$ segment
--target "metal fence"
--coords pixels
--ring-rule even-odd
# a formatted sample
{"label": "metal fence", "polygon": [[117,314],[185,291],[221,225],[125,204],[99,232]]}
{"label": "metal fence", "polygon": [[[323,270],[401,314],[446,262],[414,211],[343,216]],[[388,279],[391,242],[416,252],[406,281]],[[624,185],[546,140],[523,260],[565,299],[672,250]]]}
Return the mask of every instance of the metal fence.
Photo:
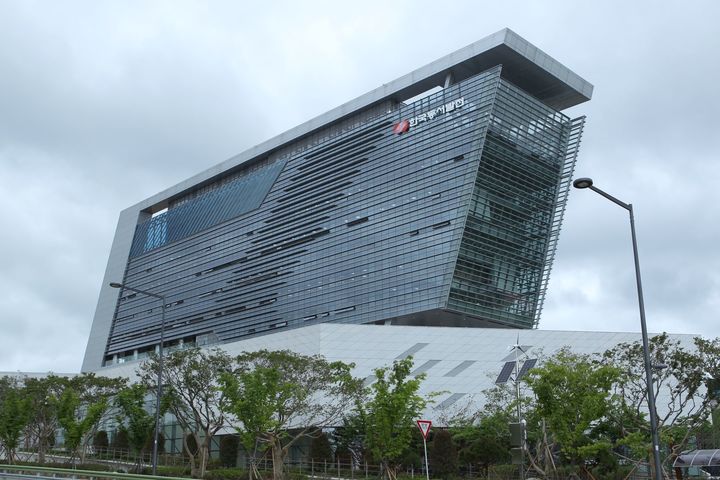
{"label": "metal fence", "polygon": [[[291,478],[296,475],[316,479],[336,480],[341,479],[370,479],[383,477],[383,471],[380,465],[363,461],[319,460],[310,459],[301,461],[286,461],[284,468]],[[150,453],[139,456],[128,450],[107,448],[100,450],[92,450],[86,453],[84,465],[63,450],[51,450],[45,453],[45,461],[49,467],[62,465],[80,468],[89,465],[101,465],[109,470],[127,472],[139,471],[152,465]],[[626,468],[624,472],[616,475],[593,475],[589,471],[572,474],[563,471],[542,475],[530,470],[525,472],[524,479],[563,480],[571,479],[588,480],[650,480],[646,465],[634,470]],[[449,477],[459,479],[522,480],[518,465],[501,465],[484,468],[480,465],[465,464],[458,466],[457,472]],[[160,454],[158,459],[162,474],[189,475],[190,471],[189,458],[180,454]],[[411,465],[397,470],[398,480],[424,480],[426,476],[424,466]],[[38,451],[25,449],[16,452],[16,460],[20,462],[36,463],[38,459]],[[255,464],[266,479],[272,476],[273,466],[270,458],[262,458]],[[210,462],[208,466],[210,471],[225,470],[216,459]],[[429,474],[431,479],[448,478],[434,471],[431,464]],[[250,465],[242,461],[238,468],[247,470]],[[6,458],[0,452],[0,459]]]}
{"label": "metal fence", "polygon": [[61,478],[100,480],[104,479],[117,480],[186,480],[175,477],[156,477],[145,475],[141,475],[118,472],[108,472],[88,470],[67,469],[63,468],[16,465],[0,465],[0,478],[38,478],[42,479]]}

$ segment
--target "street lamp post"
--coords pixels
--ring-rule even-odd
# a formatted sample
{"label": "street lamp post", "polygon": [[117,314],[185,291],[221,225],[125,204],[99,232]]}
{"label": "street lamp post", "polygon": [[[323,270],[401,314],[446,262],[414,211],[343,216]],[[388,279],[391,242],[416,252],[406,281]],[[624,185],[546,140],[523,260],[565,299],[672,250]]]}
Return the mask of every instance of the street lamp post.
{"label": "street lamp post", "polygon": [[146,291],[130,287],[120,283],[113,282],[109,284],[112,288],[120,288],[156,298],[161,301],[161,322],[160,339],[158,355],[159,360],[158,365],[157,380],[155,418],[155,424],[152,459],[152,475],[157,475],[158,455],[158,448],[160,421],[160,409],[162,394],[163,355],[165,321],[166,301],[165,296]]}
{"label": "street lamp post", "polygon": [[636,279],[641,325],[641,329],[647,389],[648,403],[653,449],[653,455],[655,474],[655,480],[662,480],[662,470],[660,458],[658,433],[657,410],[656,412],[652,375],[652,368],[646,323],[645,311],[641,280],[638,252],[634,219],[633,208],[632,204],[627,204],[598,188],[594,186],[591,178],[579,178],[572,183],[574,187],[580,189],[584,189],[588,188],[616,204],[627,210],[629,213]]}

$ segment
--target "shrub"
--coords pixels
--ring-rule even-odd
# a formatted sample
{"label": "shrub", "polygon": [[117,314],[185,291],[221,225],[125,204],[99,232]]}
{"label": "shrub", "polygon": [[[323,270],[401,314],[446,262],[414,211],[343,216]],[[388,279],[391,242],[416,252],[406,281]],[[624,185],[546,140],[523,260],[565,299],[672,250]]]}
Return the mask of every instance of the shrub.
{"label": "shrub", "polygon": [[97,453],[101,453],[106,451],[109,445],[109,442],[107,432],[103,430],[99,430],[101,431],[96,432],[93,438],[93,447]]}
{"label": "shrub", "polygon": [[[189,477],[191,472],[189,467],[180,465],[181,466],[172,465],[174,466],[168,466],[158,465],[157,470],[157,476],[170,477]],[[140,473],[144,475],[152,475],[152,467],[144,467]]]}
{"label": "shrub", "polygon": [[[488,478],[492,478],[505,479],[511,480],[517,478],[519,470],[519,465],[493,465],[488,467]],[[567,478],[561,476],[560,478]]]}
{"label": "shrub", "polygon": [[429,454],[429,463],[434,475],[442,478],[447,479],[457,474],[457,451],[453,442],[451,434],[448,430],[440,429],[434,435]]}
{"label": "shrub", "polygon": [[287,480],[308,480],[308,475],[298,472],[291,472],[286,476]]}
{"label": "shrub", "polygon": [[238,468],[223,468],[207,471],[204,477],[205,480],[244,480],[248,478],[247,470]]}
{"label": "shrub", "polygon": [[399,463],[406,468],[412,468],[416,470],[424,469],[423,462],[424,460],[422,455],[416,451],[408,449],[403,453]]}
{"label": "shrub", "polygon": [[220,465],[223,467],[236,467],[239,443],[239,437],[235,435],[224,435],[219,438],[219,455]]}
{"label": "shrub", "polygon": [[129,450],[129,440],[127,430],[123,428],[119,428],[114,436],[112,440],[112,446],[114,449]]}

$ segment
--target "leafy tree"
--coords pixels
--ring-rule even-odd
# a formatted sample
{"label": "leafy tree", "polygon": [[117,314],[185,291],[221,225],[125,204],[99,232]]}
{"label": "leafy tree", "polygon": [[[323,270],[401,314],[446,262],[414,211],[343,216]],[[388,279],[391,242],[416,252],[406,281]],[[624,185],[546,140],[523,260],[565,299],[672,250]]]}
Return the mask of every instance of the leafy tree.
{"label": "leafy tree", "polygon": [[384,474],[388,479],[395,480],[398,463],[411,441],[413,432],[416,428],[415,423],[428,402],[418,392],[425,374],[410,378],[413,363],[412,356],[394,362],[391,368],[380,368],[375,370],[377,381],[370,386],[371,397],[366,403],[357,405],[365,430],[365,445],[372,457],[382,465]]}
{"label": "leafy tree", "polygon": [[65,446],[71,453],[72,458],[79,457],[82,464],[84,462],[84,454],[82,447],[86,438],[94,436],[92,430],[100,421],[108,408],[108,399],[101,399],[94,403],[87,404],[83,404],[80,399],[80,395],[71,387],[67,387],[63,393],[59,402],[59,422],[65,432]]}
{"label": "leafy tree", "polygon": [[718,448],[718,444],[716,440],[716,434],[715,427],[710,421],[706,420],[696,427],[695,434],[695,443],[694,447],[698,449],[714,449]]}
{"label": "leafy tree", "polygon": [[38,455],[38,463],[44,464],[47,449],[54,444],[55,432],[59,428],[58,415],[59,399],[69,381],[67,377],[59,377],[51,374],[43,378],[28,378],[24,379],[25,395],[30,405],[31,416],[26,431],[28,440],[37,447]]}
{"label": "leafy tree", "polygon": [[0,380],[0,443],[5,451],[8,463],[12,464],[14,461],[14,456],[23,432],[29,422],[31,414],[30,409],[30,404],[25,395],[23,387],[19,385],[15,379],[8,377],[2,377]]}
{"label": "leafy tree", "polygon": [[460,461],[465,464],[479,464],[486,475],[491,465],[506,464],[510,462],[510,436],[508,426],[509,422],[514,420],[509,414],[503,411],[497,411],[489,413],[483,413],[473,422],[453,428],[453,439],[459,444],[458,456]]}
{"label": "leafy tree", "polygon": [[79,395],[81,402],[85,404],[93,403],[102,400],[108,400],[114,397],[121,389],[127,385],[127,378],[114,378],[97,376],[93,373],[84,373],[75,377],[65,378],[63,380],[67,387],[74,389]]}
{"label": "leafy tree", "polygon": [[147,387],[139,382],[126,387],[121,390],[114,399],[114,403],[118,412],[117,421],[125,426],[128,438],[129,447],[138,459],[137,469],[140,470],[141,465],[142,455],[147,447],[151,449],[154,441],[155,421],[155,415],[150,413],[146,407]]}
{"label": "leafy tree", "polygon": [[[224,352],[218,349],[208,351],[195,348],[176,351],[164,357],[162,394],[163,408],[171,412],[185,431],[191,436],[198,447],[196,452],[189,450],[187,441],[184,441],[184,448],[190,460],[192,476],[199,478],[204,476],[209,456],[209,448],[212,438],[226,423],[224,403],[226,394],[218,387],[220,373],[231,369],[231,358]],[[155,394],[157,387],[157,374],[159,366],[159,357],[153,354],[140,367],[138,373],[142,384]]]}
{"label": "leafy tree", "polygon": [[154,414],[149,413],[145,400],[147,392],[146,386],[141,384],[133,384],[121,390],[113,400],[118,412],[117,421],[125,426],[128,436],[129,447],[136,454],[141,454],[149,438],[153,437],[155,424]]}
{"label": "leafy tree", "polygon": [[[701,360],[702,366],[702,371],[706,380],[712,383],[720,381],[720,338],[711,339],[704,339],[700,337],[695,337],[694,342],[697,353]],[[720,392],[709,390],[708,401],[714,400],[719,400],[718,396]]]}
{"label": "leafy tree", "polygon": [[443,479],[448,479],[454,476],[458,473],[458,453],[453,441],[451,432],[446,429],[438,429],[434,434],[429,450],[429,463],[435,476],[437,476]]}
{"label": "leafy tree", "polygon": [[702,436],[705,445],[713,445],[707,448],[720,448],[720,338],[716,338],[712,340],[696,337],[694,340],[697,351],[704,369],[706,393],[703,406],[708,412],[711,420],[711,424],[701,420],[700,425],[696,426],[696,435]]}
{"label": "leafy tree", "polygon": [[[709,399],[703,390],[709,377],[720,378],[720,340],[695,339],[695,349],[686,348],[665,333],[649,338],[651,365],[664,365],[668,368],[653,369],[653,387],[656,403],[661,394],[665,399],[662,415],[658,415],[658,428],[661,442],[671,450],[664,463],[672,462],[677,454],[685,449],[694,431],[700,427],[709,413]],[[651,455],[650,426],[647,420],[647,387],[642,342],[619,344],[604,354],[605,360],[619,368],[621,375],[613,386],[619,405],[613,410],[620,413],[617,421],[622,423],[622,429],[626,435],[632,434],[633,444],[632,450],[639,454],[640,449],[637,440],[645,439],[645,458]]]}
{"label": "leafy tree", "polygon": [[[416,424],[411,430],[410,441],[397,461],[398,464],[405,468],[410,467],[419,471],[424,471],[424,448],[422,435]],[[432,462],[430,459],[429,462],[432,468]]]}
{"label": "leafy tree", "polygon": [[572,353],[567,349],[563,349],[540,366],[531,370],[525,380],[532,389],[536,397],[535,412],[546,422],[549,429],[561,448],[562,455],[574,465],[582,465],[586,461],[594,458],[611,447],[610,442],[590,438],[588,433],[604,416],[608,410],[611,400],[609,392],[614,382],[618,380],[620,372],[616,367],[593,361],[588,356]]}
{"label": "leafy tree", "polygon": [[58,401],[57,411],[59,424],[65,431],[65,445],[72,453],[73,458],[77,457],[84,463],[87,447],[91,442],[102,420],[109,418],[111,400],[128,381],[124,378],[117,378],[99,377],[92,373],[86,373],[75,377],[69,378],[64,381],[65,387]]}
{"label": "leafy tree", "polygon": [[300,439],[321,427],[335,424],[360,395],[361,383],[349,374],[352,366],[341,362],[329,362],[320,356],[306,356],[287,351],[271,351],[263,350],[239,355],[235,361],[235,368],[221,375],[221,388],[228,401],[223,406],[226,412],[232,414],[239,422],[237,427],[242,443],[251,456],[251,478],[258,475],[255,463],[257,449],[269,448],[272,456],[274,480],[285,478],[284,461],[291,446]]}
{"label": "leafy tree", "polygon": [[[486,400],[483,411],[478,413],[469,426],[479,426],[479,431],[469,430],[467,442],[463,442],[466,446],[462,455],[466,457],[474,456],[482,469],[487,473],[491,466],[510,462],[510,438],[509,423],[518,422],[522,417],[526,422],[526,439],[524,458],[541,477],[554,469],[552,452],[555,443],[546,435],[545,424],[535,413],[535,399],[532,391],[522,380],[517,385],[513,382],[498,384],[483,392]],[[487,442],[489,448],[484,448],[480,445]],[[457,440],[462,441],[464,435],[460,435]],[[527,466],[522,464],[523,470]]]}
{"label": "leafy tree", "polygon": [[351,464],[351,463],[360,464],[363,460],[365,456],[364,433],[364,427],[361,417],[355,412],[351,412],[343,418],[340,426],[334,429],[331,433],[331,437],[335,447],[335,456],[340,462]]}

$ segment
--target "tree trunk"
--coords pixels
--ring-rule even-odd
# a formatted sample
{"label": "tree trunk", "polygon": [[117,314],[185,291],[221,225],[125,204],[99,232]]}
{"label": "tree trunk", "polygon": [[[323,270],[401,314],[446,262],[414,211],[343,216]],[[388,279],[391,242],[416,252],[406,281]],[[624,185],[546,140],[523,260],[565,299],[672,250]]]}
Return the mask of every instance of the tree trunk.
{"label": "tree trunk", "polygon": [[285,480],[284,461],[285,453],[283,448],[279,437],[274,437],[272,441],[271,451],[273,463],[273,480]]}
{"label": "tree trunk", "polygon": [[45,439],[41,437],[39,442],[38,449],[38,463],[42,465],[43,464],[45,463]]}
{"label": "tree trunk", "polygon": [[674,472],[676,480],[683,480],[683,473],[681,468],[671,466],[675,463],[674,462],[678,456],[678,451],[680,451],[680,446],[671,441],[669,446],[671,454],[670,457],[670,467]]}
{"label": "tree trunk", "polygon": [[257,463],[257,458],[253,455],[249,457],[249,462],[250,464],[248,470],[248,474],[249,480],[257,480],[261,478],[258,468]]}
{"label": "tree trunk", "polygon": [[[183,431],[183,446],[184,450],[187,454],[190,462],[191,472],[191,477],[195,478],[199,478],[198,475],[198,469],[196,465],[196,461],[195,454],[191,451],[187,442],[187,436]],[[197,441],[196,444],[197,446]]]}
{"label": "tree trunk", "polygon": [[190,468],[191,466],[191,477],[194,478],[200,478],[199,473],[199,469],[197,465],[196,464],[194,455],[190,455],[190,459],[191,463]]}
{"label": "tree trunk", "polygon": [[203,478],[205,474],[206,470],[209,453],[209,449],[208,444],[210,441],[210,437],[206,437],[206,438],[202,445],[200,446],[198,454],[199,456],[199,478]]}
{"label": "tree trunk", "polygon": [[387,480],[397,480],[397,473],[394,466],[391,466],[389,461],[384,460],[380,463],[383,471],[383,477]]}

